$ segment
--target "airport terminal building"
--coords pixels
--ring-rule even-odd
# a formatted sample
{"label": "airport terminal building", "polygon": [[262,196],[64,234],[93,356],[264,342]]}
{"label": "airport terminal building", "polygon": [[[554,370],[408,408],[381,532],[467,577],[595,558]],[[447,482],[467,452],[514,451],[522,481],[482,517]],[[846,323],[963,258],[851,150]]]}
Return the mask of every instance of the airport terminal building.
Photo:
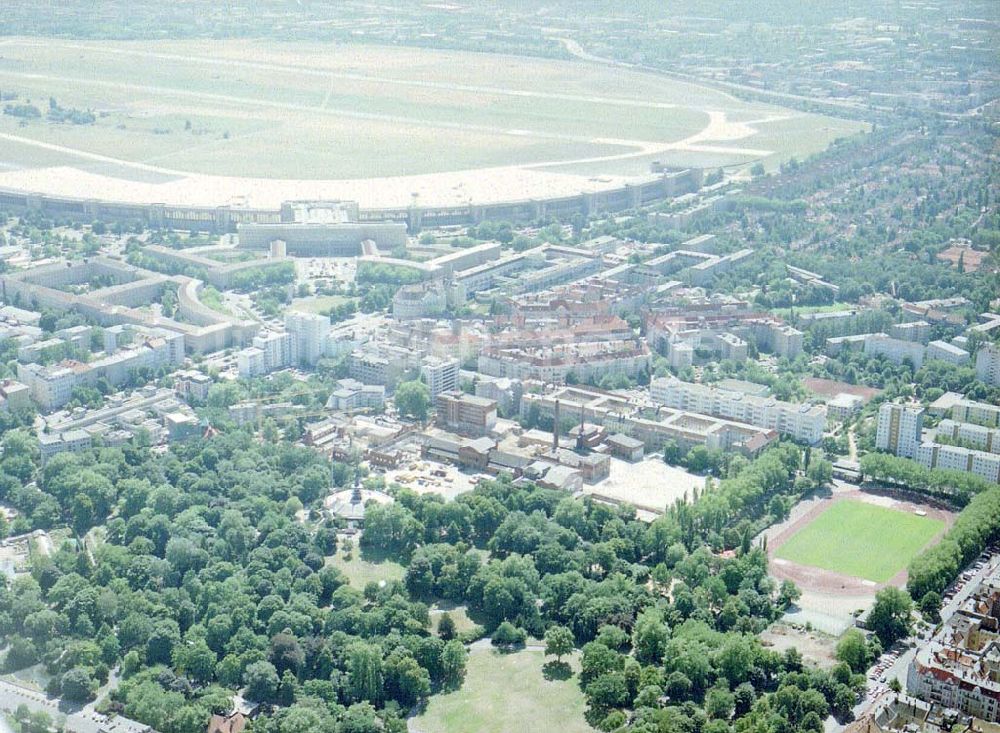
{"label": "airport terminal building", "polygon": [[364,254],[362,244],[366,240],[373,241],[379,249],[388,250],[406,245],[407,227],[405,223],[387,221],[359,222],[359,208],[355,202],[329,201],[297,201],[284,203],[280,210],[280,221],[275,223],[245,222],[238,225],[240,248],[268,251],[274,241],[284,242],[285,255],[304,257],[352,257]]}

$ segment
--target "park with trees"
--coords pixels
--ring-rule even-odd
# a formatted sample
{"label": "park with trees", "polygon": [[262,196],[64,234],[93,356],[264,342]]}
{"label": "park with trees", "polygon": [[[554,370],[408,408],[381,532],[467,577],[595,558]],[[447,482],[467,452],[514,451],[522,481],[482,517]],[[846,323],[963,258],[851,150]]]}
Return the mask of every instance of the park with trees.
{"label": "park with trees", "polygon": [[[828,712],[846,716],[862,681],[847,665],[827,673],[804,667],[800,657],[763,648],[756,635],[780,615],[794,593],[768,577],[766,553],[748,541],[776,498],[794,496],[802,451],[791,444],[774,448],[648,525],[637,520],[631,507],[613,507],[498,477],[451,501],[390,486],[396,503],[369,507],[361,552],[393,557],[406,565],[404,580],[355,586],[329,560],[338,551],[338,525],[317,511],[333,467],[321,455],[281,440],[260,444],[248,429],[231,428],[203,441],[176,444],[163,454],[137,443],[56,456],[42,466],[33,437],[16,429],[4,435],[0,490],[5,499],[29,489],[49,509],[29,522],[70,525],[73,535],[48,557],[36,556],[30,574],[0,585],[0,629],[6,642],[5,670],[41,664],[49,676],[49,693],[80,701],[91,700],[115,668],[121,681],[99,704],[168,733],[203,731],[209,715],[229,710],[234,691],[270,707],[254,726],[266,732],[404,730],[406,715],[438,692],[462,687],[469,643],[489,635],[498,651],[514,653],[533,638],[558,662],[581,648],[579,680],[591,724],[609,730],[631,715],[633,730],[656,731],[673,726],[768,731],[776,715],[794,727],[819,731]],[[428,607],[441,599],[467,607],[476,624],[460,632],[443,620],[434,634]],[[349,486],[357,467],[345,465],[331,474]],[[102,528],[90,551],[80,542]],[[305,522],[294,515],[304,506]]]}

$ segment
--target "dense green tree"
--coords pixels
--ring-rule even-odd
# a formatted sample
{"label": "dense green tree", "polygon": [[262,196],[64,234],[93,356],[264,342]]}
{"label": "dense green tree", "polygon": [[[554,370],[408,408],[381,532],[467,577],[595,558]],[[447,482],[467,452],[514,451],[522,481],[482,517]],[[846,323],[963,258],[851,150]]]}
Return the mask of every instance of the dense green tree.
{"label": "dense green tree", "polygon": [[561,658],[571,653],[574,647],[574,640],[572,632],[567,628],[563,626],[553,626],[546,630],[544,637],[545,645],[545,656],[556,656],[557,662],[561,662]]}
{"label": "dense green tree", "polygon": [[449,641],[455,638],[456,634],[456,625],[452,617],[449,613],[445,612],[441,616],[438,623],[438,636],[445,641]]}
{"label": "dense green tree", "polygon": [[246,686],[246,695],[248,699],[260,702],[270,702],[276,699],[280,680],[274,665],[265,661],[259,661],[248,665],[244,674],[244,682]]}
{"label": "dense green tree", "polygon": [[646,663],[657,663],[662,659],[669,636],[669,632],[662,619],[662,615],[655,609],[648,609],[640,615],[635,624],[632,642],[636,658],[640,661]]}
{"label": "dense green tree", "polygon": [[377,704],[382,698],[384,682],[381,650],[376,645],[360,642],[356,642],[348,648],[348,665],[350,690],[352,698],[357,701],[368,701]]}
{"label": "dense green tree", "polygon": [[446,687],[456,687],[460,685],[465,675],[467,659],[467,653],[460,641],[454,639],[447,642],[443,648],[441,656],[442,679]]}
{"label": "dense green tree", "polygon": [[95,697],[98,685],[90,669],[75,666],[63,675],[60,682],[62,697],[71,702],[88,702]]}
{"label": "dense green tree", "polygon": [[867,624],[885,647],[908,635],[911,621],[912,601],[906,591],[889,586],[880,590],[876,595],[875,601],[869,613]]}
{"label": "dense green tree", "polygon": [[845,632],[836,645],[836,658],[847,665],[855,673],[864,672],[869,666],[871,659],[868,644],[863,634],[858,630],[852,628]]}
{"label": "dense green tree", "polygon": [[427,385],[419,381],[410,381],[398,383],[393,400],[401,415],[412,417],[422,421],[426,419],[431,404],[430,393]]}

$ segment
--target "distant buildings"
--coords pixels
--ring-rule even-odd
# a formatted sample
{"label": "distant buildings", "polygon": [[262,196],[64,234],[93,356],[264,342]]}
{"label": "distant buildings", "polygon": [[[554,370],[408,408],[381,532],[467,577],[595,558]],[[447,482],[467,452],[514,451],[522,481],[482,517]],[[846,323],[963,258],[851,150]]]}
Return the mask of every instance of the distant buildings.
{"label": "distant buildings", "polygon": [[685,348],[681,348],[681,354],[675,356],[674,352],[681,343],[693,350],[709,351],[718,359],[746,360],[749,355],[749,341],[753,342],[757,349],[773,353],[778,356],[793,359],[803,352],[804,333],[764,312],[750,310],[746,304],[724,304],[710,304],[700,307],[670,307],[650,313],[646,319],[647,340],[653,348],[666,355],[675,369],[683,368],[694,355]]}
{"label": "distant buildings", "polygon": [[625,435],[641,441],[648,452],[659,452],[671,441],[684,451],[701,444],[711,449],[739,452],[752,457],[779,438],[778,432],[746,423],[717,417],[658,406],[651,402],[635,402],[597,389],[580,386],[565,386],[542,394],[525,393],[521,401],[521,420],[555,419],[557,408],[565,418],[605,427],[608,432]]}
{"label": "distant buildings", "polygon": [[[747,248],[725,255],[719,255],[704,251],[700,247],[696,250],[687,249],[683,248],[646,260],[637,268],[638,274],[648,276],[653,279],[671,275],[676,275],[693,285],[706,285],[715,277],[752,258],[755,250]],[[698,238],[688,242],[698,242]]]}
{"label": "distant buildings", "polygon": [[526,251],[508,254],[493,260],[455,271],[454,281],[463,287],[470,298],[481,292],[496,289],[501,295],[512,295],[537,292],[592,275],[600,271],[603,265],[602,260],[594,251],[582,248],[558,245],[545,244]]}
{"label": "distant buildings", "polygon": [[395,293],[392,303],[392,311],[393,317],[399,320],[440,316],[447,311],[449,303],[448,295],[444,283],[438,279],[426,283],[404,286]]}
{"label": "distant buildings", "polygon": [[509,330],[498,335],[485,345],[478,358],[478,371],[488,376],[562,383],[568,381],[585,382],[611,376],[635,377],[648,369],[651,355],[644,341],[638,338],[626,322],[617,317],[595,318],[590,323],[574,325],[565,329]]}
{"label": "distant buildings", "polygon": [[[7,302],[23,301],[39,309],[46,308],[61,312],[76,312],[105,327],[123,326],[160,329],[173,332],[183,338],[183,347],[189,352],[208,353],[234,345],[244,345],[257,331],[258,323],[238,319],[211,309],[199,300],[202,282],[182,275],[170,276],[148,271],[111,258],[99,257],[49,264],[0,275],[0,296]],[[177,318],[172,318],[150,311],[148,306],[161,300],[168,290],[176,294]],[[114,284],[102,287],[91,287],[106,282]]]}
{"label": "distant buildings", "polygon": [[70,411],[58,411],[44,418],[44,429],[38,434],[44,460],[60,452],[75,452],[90,447],[96,438],[108,446],[122,445],[139,432],[143,432],[154,446],[173,440],[180,440],[201,434],[202,426],[188,406],[180,401],[178,394],[171,390],[147,386],[127,394],[119,392],[108,396],[102,406],[97,409],[78,407]]}
{"label": "distant buildings", "polygon": [[179,273],[195,273],[217,288],[224,289],[232,287],[240,274],[256,270],[268,270],[282,265],[291,266],[292,263],[285,258],[281,247],[272,247],[272,257],[262,256],[248,260],[239,258],[248,254],[228,246],[215,245],[189,249],[178,249],[157,245],[146,245],[142,250],[144,255],[160,262],[164,266],[165,271]]}

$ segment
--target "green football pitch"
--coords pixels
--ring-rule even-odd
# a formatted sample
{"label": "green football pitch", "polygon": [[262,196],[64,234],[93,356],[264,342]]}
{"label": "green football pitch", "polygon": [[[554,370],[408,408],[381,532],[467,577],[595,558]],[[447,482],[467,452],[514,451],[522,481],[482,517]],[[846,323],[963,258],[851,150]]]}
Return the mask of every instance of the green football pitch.
{"label": "green football pitch", "polygon": [[887,581],[903,569],[916,554],[944,529],[944,521],[858,501],[849,500],[834,503],[811,522],[796,533],[775,552],[776,557],[804,565],[882,583]]}

